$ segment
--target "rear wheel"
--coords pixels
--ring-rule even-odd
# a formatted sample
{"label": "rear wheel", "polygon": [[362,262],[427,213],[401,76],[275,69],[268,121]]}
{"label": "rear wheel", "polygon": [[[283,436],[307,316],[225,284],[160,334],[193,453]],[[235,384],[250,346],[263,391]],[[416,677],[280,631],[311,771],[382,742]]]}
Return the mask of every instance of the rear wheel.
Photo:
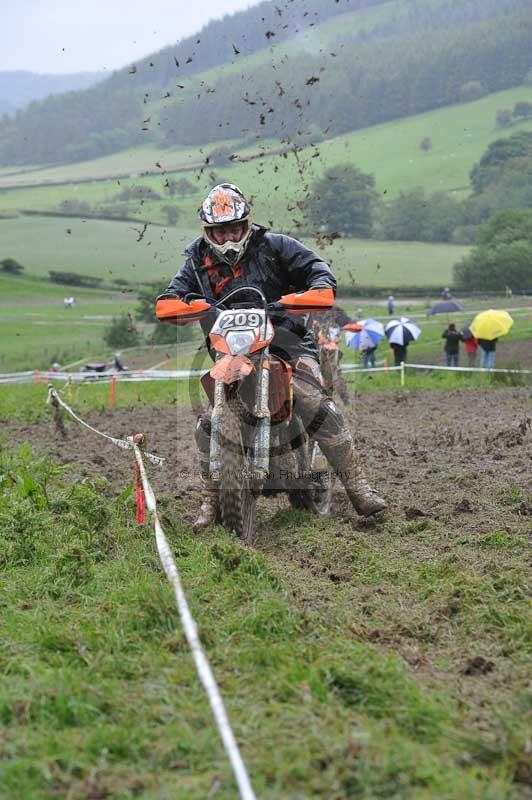
{"label": "rear wheel", "polygon": [[251,467],[244,445],[244,409],[237,396],[231,396],[227,401],[223,409],[221,423],[221,467],[219,496],[222,524],[229,531],[233,531],[248,544],[253,544],[255,532],[255,516],[256,502],[251,475]]}
{"label": "rear wheel", "polygon": [[307,509],[319,516],[327,516],[330,512],[333,490],[334,474],[330,467],[317,442],[308,440],[296,452],[300,474],[309,475],[306,487],[289,492],[289,500],[292,507],[300,509]]}

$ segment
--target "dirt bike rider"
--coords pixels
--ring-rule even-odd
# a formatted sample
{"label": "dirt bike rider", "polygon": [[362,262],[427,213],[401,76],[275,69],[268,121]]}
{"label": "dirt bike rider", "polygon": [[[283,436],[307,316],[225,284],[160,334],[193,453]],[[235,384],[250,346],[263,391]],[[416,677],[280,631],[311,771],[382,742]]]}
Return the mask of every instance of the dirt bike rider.
{"label": "dirt bike rider", "polygon": [[[293,371],[294,410],[299,414],[308,432],[315,439],[342,482],[351,502],[358,513],[368,517],[383,510],[387,505],[365,479],[356,454],[352,437],[341,413],[324,389],[318,362],[318,353],[314,337],[306,327],[307,317],[286,313],[278,298],[289,292],[329,288],[333,306],[336,281],[328,265],[317,254],[289,236],[272,233],[262,226],[253,223],[251,208],[240,189],[232,184],[224,183],[213,188],[203,203],[199,213],[204,233],[189,245],[185,252],[187,260],[170,284],[166,292],[158,298],[156,312],[159,319],[164,319],[164,301],[192,293],[199,294],[214,303],[239,286],[255,286],[263,292],[270,306],[270,317],[275,330],[275,335],[270,347],[272,353],[290,363]],[[210,431],[210,413],[199,416],[195,435],[199,453],[203,503],[193,529],[199,530],[215,522],[218,508],[218,489],[209,476]],[[213,315],[200,320],[206,336],[214,321]]]}

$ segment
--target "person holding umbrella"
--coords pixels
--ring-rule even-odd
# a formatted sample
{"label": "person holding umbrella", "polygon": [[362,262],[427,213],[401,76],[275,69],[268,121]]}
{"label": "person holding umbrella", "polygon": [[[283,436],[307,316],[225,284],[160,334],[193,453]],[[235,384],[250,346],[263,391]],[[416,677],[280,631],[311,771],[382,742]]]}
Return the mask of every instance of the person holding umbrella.
{"label": "person holding umbrella", "polygon": [[389,340],[391,348],[394,354],[394,362],[395,366],[400,366],[406,359],[408,344],[418,338],[421,332],[420,328],[412,322],[407,317],[400,317],[400,320],[395,319],[390,321],[385,328],[385,335]]}
{"label": "person holding umbrella", "polygon": [[499,337],[508,333],[513,324],[513,319],[506,311],[500,310],[489,309],[478,314],[469,327],[471,331],[476,338],[480,347],[480,367],[486,369],[494,369],[495,361],[496,344]]}
{"label": "person holding umbrella", "polygon": [[[352,325],[343,326],[348,338],[347,342],[349,346],[360,351],[363,361],[364,369],[375,368],[376,364],[375,359],[375,353],[380,339],[384,337],[384,326],[379,321],[372,319],[366,319]],[[348,332],[355,331],[352,333]]]}
{"label": "person holding umbrella", "polygon": [[491,339],[478,338],[478,344],[480,348],[480,368],[489,369],[493,369],[495,365],[495,359],[497,338]]}
{"label": "person holding umbrella", "polygon": [[401,366],[402,363],[406,361],[407,349],[408,344],[401,345],[395,342],[390,342],[390,346],[392,350],[394,357],[394,366]]}

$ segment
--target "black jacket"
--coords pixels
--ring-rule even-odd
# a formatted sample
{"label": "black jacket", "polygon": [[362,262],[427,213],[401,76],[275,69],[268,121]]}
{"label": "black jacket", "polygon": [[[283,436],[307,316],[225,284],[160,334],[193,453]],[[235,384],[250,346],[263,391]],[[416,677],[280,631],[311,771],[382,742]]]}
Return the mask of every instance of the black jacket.
{"label": "black jacket", "polygon": [[[245,254],[240,264],[241,274],[238,278],[233,277],[224,288],[224,296],[239,286],[249,285],[254,286],[263,292],[268,302],[275,302],[283,295],[293,291],[303,291],[318,286],[326,286],[336,290],[336,280],[327,263],[316,253],[289,236],[269,232],[261,226],[254,225],[252,236]],[[187,258],[182,268],[173,279],[163,297],[170,296],[184,297],[187,293],[196,293],[215,303],[204,259],[208,254],[212,259],[213,253],[202,237],[198,237],[187,248],[184,253]],[[308,315],[288,315],[271,318],[275,333],[271,348],[271,352],[287,360],[293,360],[303,355],[319,358],[314,335],[307,329]],[[214,315],[209,315],[200,322],[204,333],[208,334],[214,322]],[[235,298],[235,302],[258,300],[251,292],[247,299],[242,293]],[[224,264],[217,264],[224,274],[232,275],[231,267]]]}
{"label": "black jacket", "polygon": [[482,339],[477,339],[479,346],[486,352],[491,352],[496,351],[496,347],[497,339],[490,340]]}
{"label": "black jacket", "polygon": [[449,331],[447,328],[442,334],[442,338],[446,339],[444,350],[447,354],[454,355],[459,354],[459,345],[463,338],[459,332],[455,331]]}

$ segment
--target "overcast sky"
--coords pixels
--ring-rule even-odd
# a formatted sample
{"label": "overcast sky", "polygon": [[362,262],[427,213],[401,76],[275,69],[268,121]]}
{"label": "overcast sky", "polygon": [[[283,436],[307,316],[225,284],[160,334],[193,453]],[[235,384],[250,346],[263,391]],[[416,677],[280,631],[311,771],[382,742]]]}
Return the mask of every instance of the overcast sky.
{"label": "overcast sky", "polygon": [[85,71],[113,70],[134,61],[199,30],[207,21],[256,4],[258,0],[37,0],[36,0],[0,0],[0,70],[27,70],[36,72],[65,73]]}

